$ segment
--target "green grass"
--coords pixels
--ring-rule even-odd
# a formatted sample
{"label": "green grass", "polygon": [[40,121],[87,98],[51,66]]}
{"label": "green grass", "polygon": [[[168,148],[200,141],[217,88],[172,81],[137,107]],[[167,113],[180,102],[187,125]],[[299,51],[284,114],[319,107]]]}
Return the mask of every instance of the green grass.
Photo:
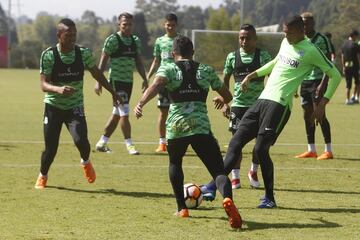
{"label": "green grass", "polygon": [[[203,202],[198,210],[190,210],[190,219],[179,219],[172,216],[176,209],[176,204],[168,178],[168,160],[166,156],[153,154],[158,138],[156,127],[157,110],[155,100],[145,106],[144,119],[138,120],[131,116],[134,141],[155,144],[136,144],[142,155],[130,156],[126,153],[122,136],[119,130],[111,137],[113,154],[92,153],[91,157],[98,177],[94,184],[89,185],[83,177],[79,163],[79,156],[65,127],[62,132],[60,148],[49,174],[48,188],[42,191],[33,188],[38,172],[40,154],[43,148],[42,133],[43,94],[40,90],[38,70],[0,70],[0,112],[0,202],[0,239],[318,239],[358,239],[360,224],[360,143],[359,120],[360,106],[344,106],[344,82],[340,86],[327,110],[327,114],[331,122],[335,159],[330,161],[304,160],[293,159],[293,156],[305,150],[306,139],[299,100],[295,100],[292,115],[277,143],[271,150],[275,168],[275,190],[278,208],[271,210],[261,210],[256,208],[263,191],[250,189],[246,177],[250,162],[251,143],[246,147],[241,172],[242,189],[234,191],[234,198],[244,220],[243,231],[230,230],[219,196],[214,202]],[[94,82],[87,73],[84,90],[90,141],[93,147],[100,135],[111,110],[111,100],[109,94],[98,97],[93,92]],[[209,179],[209,175],[193,152],[189,151],[184,160],[185,182],[206,183]],[[230,137],[225,119],[208,105],[214,133],[218,139],[224,152]],[[140,98],[140,85],[138,80],[134,88],[131,106]],[[324,149],[320,128],[317,128],[318,153]]]}

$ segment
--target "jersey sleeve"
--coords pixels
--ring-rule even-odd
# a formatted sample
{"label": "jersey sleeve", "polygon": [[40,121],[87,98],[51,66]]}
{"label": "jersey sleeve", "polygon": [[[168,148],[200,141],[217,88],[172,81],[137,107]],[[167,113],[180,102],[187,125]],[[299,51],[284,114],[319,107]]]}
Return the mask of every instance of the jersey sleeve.
{"label": "jersey sleeve", "polygon": [[308,57],[310,62],[311,63],[316,66],[318,67],[325,73],[331,69],[331,68],[335,67],[331,62],[325,55],[318,47],[314,46],[313,50],[310,53]]}
{"label": "jersey sleeve", "polygon": [[95,65],[95,60],[90,49],[88,48],[81,48],[81,52],[84,65],[87,69],[90,69],[94,67]]}
{"label": "jersey sleeve", "polygon": [[260,77],[265,76],[270,74],[276,63],[278,59],[276,56],[275,58],[266,64],[255,71],[256,72],[258,77]]}
{"label": "jersey sleeve", "polygon": [[225,61],[223,73],[224,75],[228,75],[232,74],[234,70],[235,54],[234,52],[230,53],[229,53]]}
{"label": "jersey sleeve", "polygon": [[53,69],[54,63],[55,62],[54,59],[53,53],[49,48],[42,53],[40,60],[40,74],[49,75],[51,75]]}
{"label": "jersey sleeve", "polygon": [[215,91],[220,89],[223,85],[223,83],[218,76],[215,71],[212,67],[208,66],[206,70],[208,72],[208,76],[210,83],[211,88]]}
{"label": "jersey sleeve", "polygon": [[104,45],[102,51],[103,52],[108,55],[110,55],[116,51],[118,47],[118,42],[117,38],[113,35],[112,35],[108,37],[107,37],[104,43]]}

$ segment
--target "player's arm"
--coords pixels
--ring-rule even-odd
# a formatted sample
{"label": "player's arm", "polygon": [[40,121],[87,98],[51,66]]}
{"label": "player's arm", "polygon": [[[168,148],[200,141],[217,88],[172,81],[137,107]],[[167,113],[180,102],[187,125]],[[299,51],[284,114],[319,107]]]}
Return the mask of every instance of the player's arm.
{"label": "player's arm", "polygon": [[154,58],[151,64],[148,74],[147,79],[150,79],[155,72],[157,68],[158,68],[160,63],[160,59],[158,57],[154,57]]}
{"label": "player's arm", "polygon": [[146,77],[145,68],[143,63],[142,56],[139,54],[137,54],[135,58],[135,64],[138,72],[143,80],[142,87],[142,91],[144,92],[148,87],[148,82]]}
{"label": "player's arm", "polygon": [[104,87],[106,90],[110,92],[113,98],[114,103],[122,104],[122,100],[120,96],[116,93],[111,85],[107,80],[104,75],[99,68],[96,65],[91,68],[88,69],[92,76],[97,82],[97,83],[100,87]]}
{"label": "player's arm", "polygon": [[216,90],[216,91],[220,96],[213,98],[214,105],[216,109],[220,109],[224,107],[224,105],[229,103],[232,99],[232,95],[228,88],[228,87],[224,86],[226,85],[224,83],[221,88]]}
{"label": "player's arm", "polygon": [[[98,69],[99,67],[99,69],[102,74],[105,70],[106,65],[110,57],[109,56],[109,55],[104,52],[102,52],[100,59]],[[94,89],[95,93],[98,95],[100,95],[102,92],[102,88],[101,84],[98,83],[100,82],[96,82]]]}
{"label": "player's arm", "polygon": [[135,107],[134,109],[134,113],[137,118],[139,118],[143,116],[142,112],[142,108],[153,98],[158,94],[161,89],[165,87],[167,80],[167,78],[160,76],[156,76],[152,84],[146,89],[138,103]]}
{"label": "player's arm", "polygon": [[70,86],[56,86],[52,84],[51,83],[51,75],[46,75],[42,73],[41,75],[40,73],[40,87],[43,92],[50,92],[57,93],[62,95],[69,96],[73,95],[76,89]]}
{"label": "player's arm", "polygon": [[[227,102],[226,104],[225,102],[223,109],[222,108],[223,116],[229,118],[230,112],[230,107]],[[223,82],[224,82],[224,86],[228,89],[229,89],[229,84],[231,76],[231,74],[224,73]]]}

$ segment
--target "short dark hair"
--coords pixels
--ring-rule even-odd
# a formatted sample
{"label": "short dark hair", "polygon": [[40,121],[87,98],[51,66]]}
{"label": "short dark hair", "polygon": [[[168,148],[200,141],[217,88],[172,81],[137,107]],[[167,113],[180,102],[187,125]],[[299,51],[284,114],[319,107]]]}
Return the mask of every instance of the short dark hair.
{"label": "short dark hair", "polygon": [[332,38],[332,34],[329,32],[325,32],[324,35],[328,38],[330,38],[328,39]]}
{"label": "short dark hair", "polygon": [[176,15],[174,13],[170,13],[165,16],[165,20],[170,21],[174,21],[176,24],[178,20]]}
{"label": "short dark hair", "polygon": [[349,35],[351,37],[359,36],[359,32],[357,30],[353,30]]}
{"label": "short dark hair", "polygon": [[251,31],[255,32],[256,34],[256,30],[254,26],[250,24],[243,24],[242,26],[241,24],[240,30]]}
{"label": "short dark hair", "polygon": [[122,20],[120,19],[124,17],[126,19],[133,19],[133,15],[127,12],[125,12],[121,13],[118,17],[118,21]]}
{"label": "short dark hair", "polygon": [[179,35],[174,39],[173,46],[173,51],[178,55],[185,57],[191,56],[193,51],[193,44],[191,40],[188,37]]}
{"label": "short dark hair", "polygon": [[286,18],[283,24],[288,27],[295,27],[302,28],[303,30],[304,26],[304,23],[302,17],[299,15],[293,15],[295,16],[291,16],[287,18]]}
{"label": "short dark hair", "polygon": [[68,27],[75,27],[75,25],[74,21],[68,18],[64,18],[60,20],[59,23],[59,24],[63,24]]}

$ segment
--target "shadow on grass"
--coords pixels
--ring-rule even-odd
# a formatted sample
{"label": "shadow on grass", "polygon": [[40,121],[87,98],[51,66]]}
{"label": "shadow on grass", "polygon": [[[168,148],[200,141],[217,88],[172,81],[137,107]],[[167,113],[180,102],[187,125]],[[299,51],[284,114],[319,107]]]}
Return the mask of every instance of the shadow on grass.
{"label": "shadow on grass", "polygon": [[360,161],[360,158],[345,157],[335,157],[334,160],[338,160],[353,161]]}
{"label": "shadow on grass", "polygon": [[306,192],[315,193],[321,193],[338,194],[360,194],[360,192],[348,191],[329,190],[309,189],[279,189],[275,189],[276,191],[293,192],[301,192],[308,193]]}
{"label": "shadow on grass", "polygon": [[283,210],[292,210],[310,212],[316,212],[333,213],[360,213],[360,209],[352,208],[294,208],[282,207],[278,207],[278,209]]}
{"label": "shadow on grass", "polygon": [[87,193],[96,194],[103,194],[120,196],[124,196],[140,198],[147,198],[145,197],[152,198],[174,198],[173,194],[156,193],[150,192],[134,192],[118,191],[114,189],[109,189],[91,190],[77,189],[64,187],[52,186],[48,186],[45,188],[49,188],[61,190],[75,192]]}
{"label": "shadow on grass", "polygon": [[264,229],[282,229],[287,228],[291,229],[293,228],[297,229],[310,228],[336,228],[341,227],[343,226],[339,224],[334,222],[327,221],[323,219],[310,219],[312,220],[320,222],[318,223],[310,223],[306,224],[296,223],[262,223],[250,221],[244,221],[248,228],[244,228],[243,231],[259,230]]}

